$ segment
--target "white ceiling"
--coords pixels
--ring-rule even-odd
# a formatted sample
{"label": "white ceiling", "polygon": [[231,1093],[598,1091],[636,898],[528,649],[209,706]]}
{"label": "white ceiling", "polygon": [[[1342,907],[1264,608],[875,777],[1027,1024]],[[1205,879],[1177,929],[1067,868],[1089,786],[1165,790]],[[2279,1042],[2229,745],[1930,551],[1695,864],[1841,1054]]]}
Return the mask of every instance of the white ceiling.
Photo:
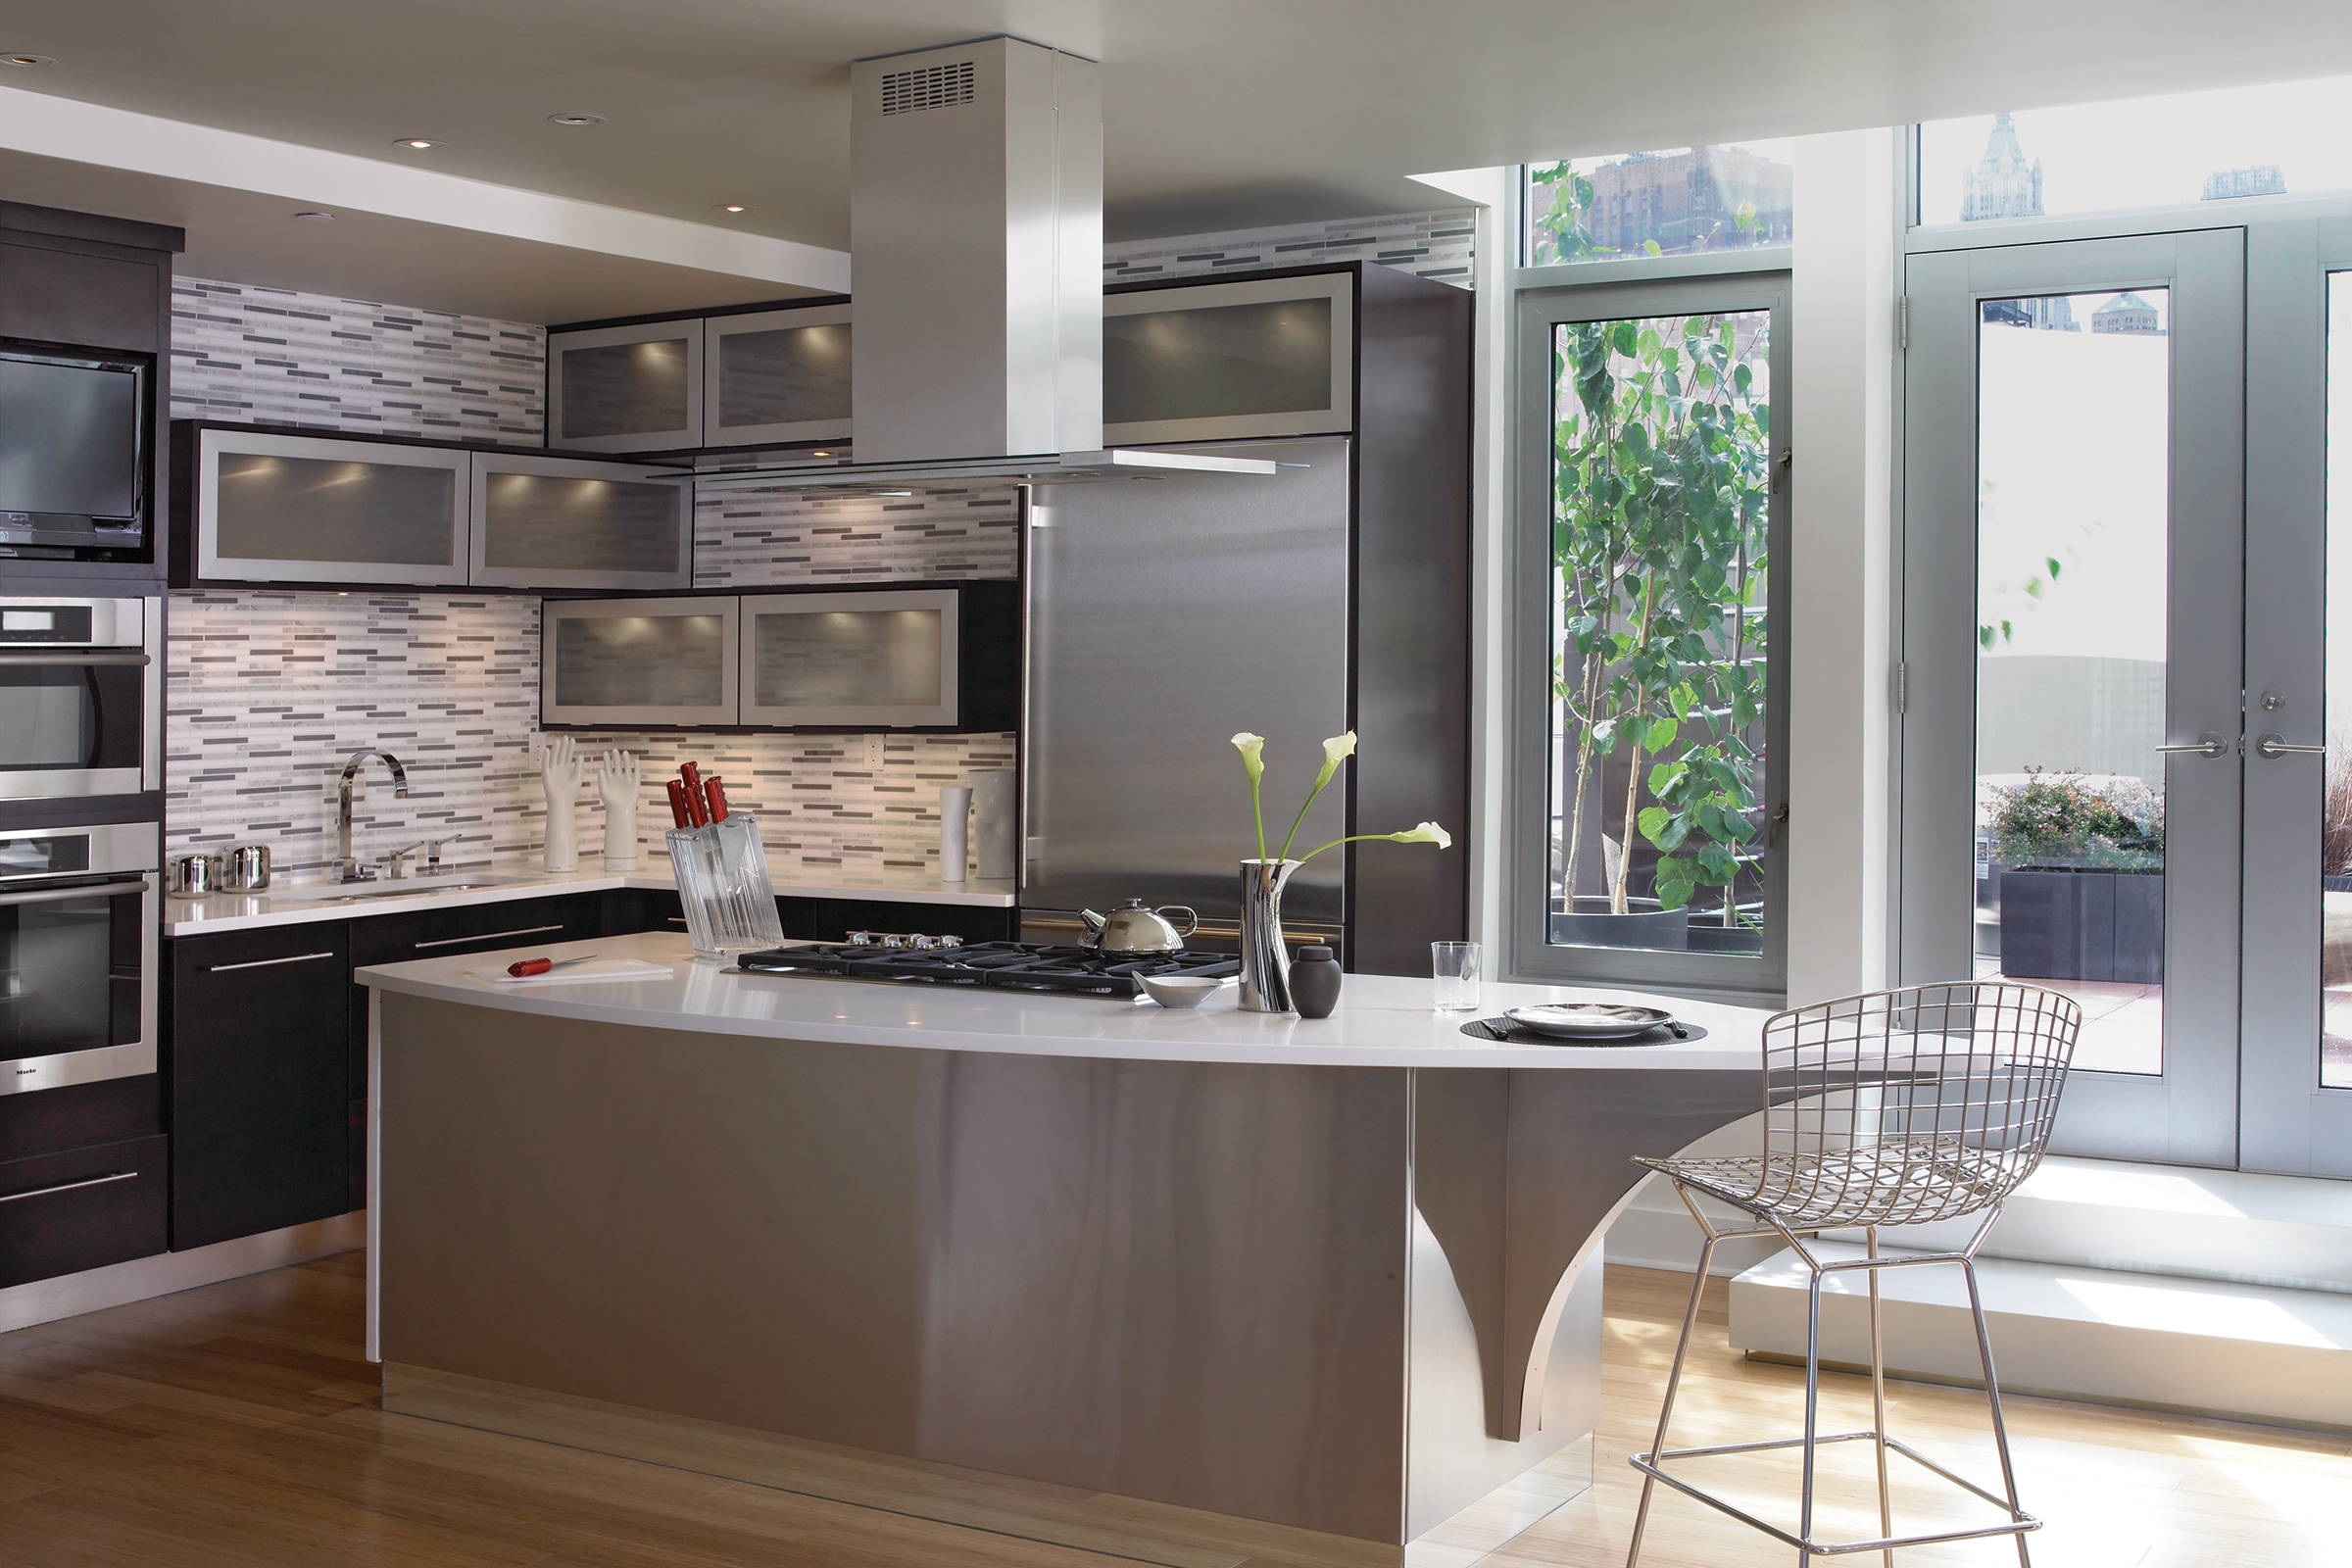
{"label": "white ceiling", "polygon": [[[0,69],[0,85],[48,94],[825,248],[847,245],[848,62],[858,57],[1005,30],[1104,61],[1108,231],[1121,238],[1412,210],[1433,204],[1407,174],[1546,157],[1904,122],[1913,119],[2352,72],[2352,8],[2337,0],[0,0],[0,49],[57,56],[56,68]],[[290,231],[265,198],[250,215],[195,203],[182,180],[176,200],[196,214],[191,251],[242,267],[320,268],[321,237]],[[438,257],[457,240],[415,223],[406,242],[371,235],[345,259],[387,279],[366,291],[398,296],[404,257]],[[74,201],[16,163],[0,161],[0,195],[90,208],[168,195],[91,179],[92,200]],[[617,267],[600,301],[698,283],[645,276],[643,259]],[[432,286],[511,299],[469,263],[442,266]],[[569,111],[607,116],[606,124],[572,130],[546,119]],[[416,134],[447,143],[428,153],[394,152],[392,139]],[[567,313],[560,288],[522,314]],[[726,200],[753,205],[742,219],[713,211]]]}

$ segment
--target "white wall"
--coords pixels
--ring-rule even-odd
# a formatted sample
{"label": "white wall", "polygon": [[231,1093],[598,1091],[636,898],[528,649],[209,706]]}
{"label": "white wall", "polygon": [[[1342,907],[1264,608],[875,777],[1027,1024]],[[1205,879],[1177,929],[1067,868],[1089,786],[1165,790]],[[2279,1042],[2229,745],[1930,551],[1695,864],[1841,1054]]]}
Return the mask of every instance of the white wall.
{"label": "white wall", "polygon": [[1890,784],[1893,720],[1893,507],[1900,130],[1884,129],[1804,137],[1797,140],[1790,362],[1791,529],[1788,563],[1789,658],[1788,1000],[1793,1005],[1880,987],[1886,977],[1893,824]]}

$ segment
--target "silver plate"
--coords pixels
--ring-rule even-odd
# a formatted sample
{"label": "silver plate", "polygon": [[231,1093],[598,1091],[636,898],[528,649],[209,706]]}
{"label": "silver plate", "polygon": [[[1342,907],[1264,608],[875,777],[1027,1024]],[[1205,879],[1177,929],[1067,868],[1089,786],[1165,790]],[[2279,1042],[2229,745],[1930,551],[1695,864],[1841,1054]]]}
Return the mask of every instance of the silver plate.
{"label": "silver plate", "polygon": [[1557,1039],[1622,1039],[1673,1023],[1673,1014],[1660,1009],[1625,1004],[1589,1003],[1548,1004],[1509,1009],[1504,1015],[1514,1024]]}

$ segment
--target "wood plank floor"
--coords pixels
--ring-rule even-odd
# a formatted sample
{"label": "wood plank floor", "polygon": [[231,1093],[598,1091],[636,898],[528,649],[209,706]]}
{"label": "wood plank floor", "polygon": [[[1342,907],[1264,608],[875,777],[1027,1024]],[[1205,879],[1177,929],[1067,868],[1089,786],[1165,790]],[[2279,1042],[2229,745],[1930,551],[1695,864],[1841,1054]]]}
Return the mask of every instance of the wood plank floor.
{"label": "wood plank floor", "polygon": [[[391,1568],[636,1568],[757,1565],[780,1568],[1113,1568],[1114,1558],[381,1412],[361,1351],[362,1257],[355,1253],[0,1336],[0,1564],[10,1568],[271,1568],[334,1564]],[[2051,1522],[2033,1542],[2041,1568],[2336,1568],[2352,1559],[2352,1442],[2338,1438],[2019,1397],[2008,1404],[2027,1504]],[[1609,1271],[1606,1398],[1594,1490],[1543,1520],[1490,1561],[1494,1568],[1622,1563],[1637,1487],[1624,1455],[1645,1444],[1688,1282],[1681,1276],[1618,1268]],[[1736,1357],[1723,1345],[1723,1292],[1717,1285],[1690,1373],[1677,1444],[1747,1440],[1787,1429],[1801,1375]],[[1788,1561],[1785,1550],[1688,1500],[1667,1495],[1655,1510],[1643,1561],[1659,1568],[1720,1568]],[[1989,1480],[1980,1396],[1959,1390],[1891,1384],[1889,1426],[1939,1459]],[[1832,1528],[1875,1524],[1863,1446],[1850,1445],[1829,1476]],[[1772,1516],[1787,1518],[1794,1466],[1746,1458],[1729,1487]],[[1904,1563],[2014,1563],[2005,1543],[1905,1552]],[[1969,1515],[1908,1480],[1898,1490],[1898,1522]],[[1838,1376],[1826,1380],[1836,1420],[1864,1424],[1867,1385]]]}

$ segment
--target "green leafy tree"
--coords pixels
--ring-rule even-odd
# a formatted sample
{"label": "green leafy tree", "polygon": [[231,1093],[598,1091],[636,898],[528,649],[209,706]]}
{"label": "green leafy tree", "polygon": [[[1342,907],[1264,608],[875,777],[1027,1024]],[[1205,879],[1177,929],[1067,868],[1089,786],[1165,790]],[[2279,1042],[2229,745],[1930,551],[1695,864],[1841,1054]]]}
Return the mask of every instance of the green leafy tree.
{"label": "green leafy tree", "polygon": [[[1698,887],[1722,888],[1725,924],[1738,921],[1732,888],[1757,835],[1756,754],[1747,737],[1763,715],[1766,561],[1771,485],[1768,389],[1758,372],[1769,351],[1760,317],[1748,314],[1566,323],[1558,328],[1555,356],[1553,555],[1564,626],[1553,684],[1567,720],[1568,831],[1564,885],[1573,894],[1590,811],[1615,819],[1623,853],[1608,886],[1612,911],[1626,912],[1635,831],[1658,849],[1654,891],[1663,908],[1684,907]],[[1598,800],[1601,760],[1628,756],[1627,787],[1621,801]]]}

